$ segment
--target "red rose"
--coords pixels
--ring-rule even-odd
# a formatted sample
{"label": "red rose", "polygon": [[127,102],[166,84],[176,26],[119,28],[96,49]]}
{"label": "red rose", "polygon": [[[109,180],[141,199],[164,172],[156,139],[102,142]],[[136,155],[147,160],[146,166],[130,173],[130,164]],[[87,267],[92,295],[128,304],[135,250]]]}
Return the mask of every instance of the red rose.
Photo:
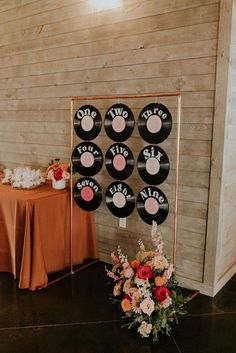
{"label": "red rose", "polygon": [[153,290],[154,294],[158,301],[163,302],[167,297],[171,295],[171,293],[168,288],[163,286],[163,287],[156,288]]}
{"label": "red rose", "polygon": [[54,177],[56,181],[63,179],[62,175],[63,171],[60,169],[58,169],[54,171]]}
{"label": "red rose", "polygon": [[142,265],[138,267],[137,272],[137,276],[141,279],[145,280],[150,278],[154,275],[153,274],[152,270],[150,266],[146,265],[144,266]]}

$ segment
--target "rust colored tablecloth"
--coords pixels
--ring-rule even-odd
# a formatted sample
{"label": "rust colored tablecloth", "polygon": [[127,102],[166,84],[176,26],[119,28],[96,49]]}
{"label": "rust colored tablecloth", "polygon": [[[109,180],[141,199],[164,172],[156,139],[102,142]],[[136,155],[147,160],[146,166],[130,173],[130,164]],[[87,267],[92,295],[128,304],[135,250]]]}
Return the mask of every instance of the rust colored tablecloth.
{"label": "rust colored tablecloth", "polygon": [[[62,190],[56,190],[52,189],[51,185],[45,185],[36,189],[28,190],[17,190],[7,185],[0,185],[0,271],[14,273],[15,278],[19,278],[19,288],[27,288],[34,290],[47,286],[48,280],[48,274],[63,270],[65,267],[70,265],[70,193],[68,189]],[[79,264],[86,258],[97,258],[98,254],[94,218],[93,213],[83,211],[74,204],[73,207],[73,264]]]}

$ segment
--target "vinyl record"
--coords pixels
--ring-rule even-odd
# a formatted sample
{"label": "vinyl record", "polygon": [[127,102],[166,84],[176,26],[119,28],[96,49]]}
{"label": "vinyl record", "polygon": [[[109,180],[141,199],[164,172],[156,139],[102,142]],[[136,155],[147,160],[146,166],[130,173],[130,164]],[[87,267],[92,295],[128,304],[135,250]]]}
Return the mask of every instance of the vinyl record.
{"label": "vinyl record", "polygon": [[105,157],[105,163],[108,173],[115,179],[119,180],[123,180],[127,178],[132,174],[134,167],[134,160],[133,155],[129,147],[124,144],[120,143],[116,143],[112,145],[111,145],[107,151]]}
{"label": "vinyl record", "polygon": [[85,105],[81,107],[80,107],[75,114],[74,119],[74,128],[76,133],[81,139],[86,140],[91,140],[98,136],[99,133],[101,129],[102,123],[101,116],[98,110],[94,106],[90,105]]}
{"label": "vinyl record", "polygon": [[157,103],[151,103],[143,108],[139,116],[138,121],[138,127],[140,135],[144,140],[151,144],[154,143],[160,143],[166,139],[169,135],[171,131],[172,127],[172,118],[170,113],[168,109],[164,105]]}
{"label": "vinyl record", "polygon": [[80,174],[86,176],[92,176],[98,173],[102,167],[103,163],[103,157],[101,149],[95,144],[91,142],[82,142],[75,147],[73,152],[72,155],[72,161],[75,172],[76,171]]}
{"label": "vinyl record", "polygon": [[138,157],[137,163],[137,167],[139,174],[143,180],[148,184],[155,185],[161,184],[167,177],[170,169],[170,165],[168,157],[164,150],[158,146],[154,145],[149,145],[144,148],[140,153]]}
{"label": "vinyl record", "polygon": [[130,108],[124,104],[116,104],[112,106],[111,106],[106,113],[104,123],[105,130],[107,134],[113,141],[120,142],[127,140],[132,134],[134,127],[134,117],[132,112]]}
{"label": "vinyl record", "polygon": [[105,196],[107,206],[111,213],[117,217],[122,218],[128,217],[133,211],[135,206],[135,199],[134,194],[132,190],[126,183],[117,181],[112,183],[107,187],[107,188]]}
{"label": "vinyl record", "polygon": [[136,207],[139,214],[143,221],[151,225],[154,220],[158,225],[164,222],[168,215],[169,210],[169,206],[168,201],[165,195],[161,190],[156,187],[152,186],[147,186],[140,191],[137,197]]}
{"label": "vinyl record", "polygon": [[84,178],[79,179],[74,186],[73,191],[73,197],[77,205],[84,210],[89,211],[93,211],[97,209],[100,205],[102,201],[102,191],[100,185],[93,179],[88,177],[84,177]]}

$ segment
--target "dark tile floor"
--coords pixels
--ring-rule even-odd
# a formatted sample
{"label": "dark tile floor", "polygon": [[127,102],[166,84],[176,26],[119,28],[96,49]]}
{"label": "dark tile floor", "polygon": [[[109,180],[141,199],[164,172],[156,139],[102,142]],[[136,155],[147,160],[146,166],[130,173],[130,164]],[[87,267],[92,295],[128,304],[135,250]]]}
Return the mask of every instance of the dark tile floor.
{"label": "dark tile floor", "polygon": [[0,353],[124,353],[236,353],[236,276],[224,287],[214,299],[199,295],[188,304],[188,315],[180,320],[179,325],[175,326],[170,337],[162,336],[156,344],[140,338],[133,333],[125,329],[121,329],[120,313],[116,307],[109,302],[103,263],[96,263],[90,267],[51,286],[39,292],[31,292],[27,290],[19,290],[15,281],[10,274],[0,274]]}

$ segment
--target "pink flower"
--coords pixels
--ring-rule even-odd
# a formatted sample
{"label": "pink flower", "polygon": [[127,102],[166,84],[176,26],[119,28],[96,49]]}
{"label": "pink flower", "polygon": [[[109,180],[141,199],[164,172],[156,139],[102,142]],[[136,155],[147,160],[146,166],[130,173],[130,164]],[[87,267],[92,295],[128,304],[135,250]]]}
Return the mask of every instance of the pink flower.
{"label": "pink flower", "polygon": [[174,269],[173,264],[170,264],[169,268],[166,270],[165,271],[163,276],[168,280],[171,278],[172,274],[174,271]]}
{"label": "pink flower", "polygon": [[107,276],[111,278],[115,281],[121,280],[120,279],[120,277],[119,277],[112,272],[113,271],[108,271],[107,274]]}
{"label": "pink flower", "polygon": [[114,287],[113,290],[113,296],[116,296],[114,297],[119,296],[121,295],[121,283],[123,282],[117,282]]}
{"label": "pink flower", "polygon": [[123,274],[125,278],[130,279],[132,278],[134,274],[134,270],[130,267],[126,267],[122,270],[122,274]]}
{"label": "pink flower", "polygon": [[137,270],[137,274],[138,278],[145,280],[150,278],[154,275],[153,274],[151,267],[147,265],[142,265],[140,266],[139,266]]}
{"label": "pink flower", "polygon": [[111,258],[114,263],[118,264],[120,262],[118,257],[113,251],[111,254]]}

